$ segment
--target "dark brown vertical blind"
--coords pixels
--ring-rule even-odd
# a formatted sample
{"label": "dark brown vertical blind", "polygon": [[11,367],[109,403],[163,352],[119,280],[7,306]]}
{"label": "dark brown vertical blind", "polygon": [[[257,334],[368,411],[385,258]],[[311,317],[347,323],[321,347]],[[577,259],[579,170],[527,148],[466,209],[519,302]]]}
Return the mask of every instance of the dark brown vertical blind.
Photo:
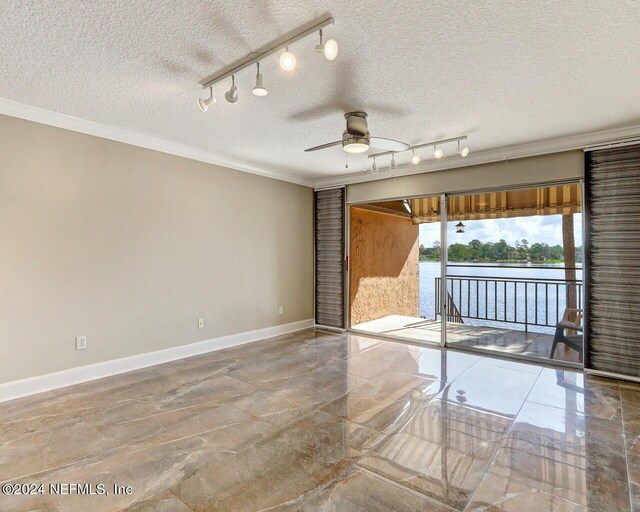
{"label": "dark brown vertical blind", "polygon": [[316,324],[333,327],[344,328],[344,241],[345,205],[344,188],[327,190],[317,191],[315,196],[315,290]]}
{"label": "dark brown vertical blind", "polygon": [[586,155],[586,211],[588,216],[586,248],[587,282],[587,339],[585,364],[587,368],[640,378],[640,145],[590,151]]}

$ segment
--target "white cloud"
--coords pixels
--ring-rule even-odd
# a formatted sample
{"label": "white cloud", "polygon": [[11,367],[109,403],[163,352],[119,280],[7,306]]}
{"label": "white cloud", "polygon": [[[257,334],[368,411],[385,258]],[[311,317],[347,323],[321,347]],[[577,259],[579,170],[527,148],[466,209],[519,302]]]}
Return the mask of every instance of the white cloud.
{"label": "white cloud", "polygon": [[[514,245],[516,240],[526,239],[530,245],[537,242],[552,245],[562,245],[562,215],[540,215],[529,217],[520,217],[508,219],[493,219],[470,221],[464,221],[465,227],[465,233],[459,234],[455,232],[455,225],[457,221],[448,223],[447,232],[449,243],[467,243],[474,239],[484,242],[496,242],[502,239],[506,240],[510,245]],[[420,225],[420,244],[430,248],[436,240],[440,241],[440,223],[426,223]],[[580,214],[574,214],[574,236],[577,247],[582,245],[582,218]]]}

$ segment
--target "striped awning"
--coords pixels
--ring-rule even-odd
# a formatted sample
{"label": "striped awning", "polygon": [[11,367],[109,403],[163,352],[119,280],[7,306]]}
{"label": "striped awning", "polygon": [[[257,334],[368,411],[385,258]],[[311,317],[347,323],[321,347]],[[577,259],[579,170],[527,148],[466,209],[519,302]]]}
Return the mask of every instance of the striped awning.
{"label": "striped awning", "polygon": [[[449,221],[476,220],[506,218],[539,215],[568,214],[581,212],[581,192],[578,184],[571,184],[498,192],[494,192],[448,197],[447,217]],[[415,224],[434,222],[439,222],[440,209],[438,196],[410,200],[412,219]]]}

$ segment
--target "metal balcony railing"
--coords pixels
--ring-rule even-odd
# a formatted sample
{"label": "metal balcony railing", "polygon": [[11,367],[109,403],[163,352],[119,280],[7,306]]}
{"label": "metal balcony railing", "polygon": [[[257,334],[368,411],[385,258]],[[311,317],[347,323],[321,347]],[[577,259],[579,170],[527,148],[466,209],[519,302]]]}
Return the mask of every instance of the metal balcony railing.
{"label": "metal balcony railing", "polygon": [[[582,305],[582,280],[502,277],[498,276],[474,276],[456,275],[447,277],[447,321],[462,323],[467,319],[524,325],[526,331],[529,326],[554,327],[562,319],[565,308],[570,307],[568,303],[571,292],[575,293],[575,304]],[[435,277],[435,305],[436,319],[442,315],[440,296],[441,278]]]}

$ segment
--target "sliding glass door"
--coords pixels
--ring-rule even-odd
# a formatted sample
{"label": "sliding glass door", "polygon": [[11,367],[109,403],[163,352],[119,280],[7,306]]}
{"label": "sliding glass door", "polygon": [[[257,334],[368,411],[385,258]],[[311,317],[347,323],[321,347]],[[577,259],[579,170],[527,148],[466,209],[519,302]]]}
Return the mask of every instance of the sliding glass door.
{"label": "sliding glass door", "polygon": [[446,346],[479,351],[486,351],[526,359],[550,359],[582,365],[583,348],[582,325],[582,228],[581,187],[579,183],[561,185],[448,196],[446,229],[447,249],[446,280]]}
{"label": "sliding glass door", "polygon": [[349,284],[348,305],[350,329],[360,332],[475,351],[497,353],[523,359],[550,360],[582,365],[582,298],[582,194],[580,182],[558,185],[455,195],[443,195],[350,205],[349,210]]}

